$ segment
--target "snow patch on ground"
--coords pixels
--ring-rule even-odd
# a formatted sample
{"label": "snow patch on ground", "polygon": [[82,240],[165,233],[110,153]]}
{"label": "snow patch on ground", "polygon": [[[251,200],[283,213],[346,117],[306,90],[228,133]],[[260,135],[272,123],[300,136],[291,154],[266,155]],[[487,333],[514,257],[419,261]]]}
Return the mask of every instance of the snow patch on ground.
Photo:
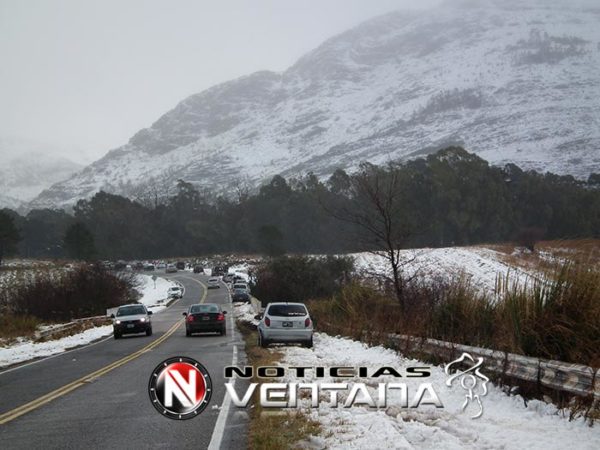
{"label": "snow patch on ground", "polygon": [[[512,280],[518,280],[518,284],[524,284],[529,282],[539,275],[534,271],[526,271],[522,268],[511,266],[502,260],[502,254],[494,250],[478,247],[454,247],[450,248],[437,248],[409,249],[401,251],[401,256],[405,278],[411,278],[416,275],[419,280],[428,281],[437,279],[446,280],[461,277],[465,277],[476,288],[482,293],[493,294],[498,277],[505,278],[509,273]],[[364,275],[391,275],[389,264],[382,255],[365,252],[348,255],[355,258],[355,265],[358,272]]]}
{"label": "snow patch on ground", "polygon": [[141,295],[139,302],[144,304],[150,310],[154,313],[164,310],[168,301],[168,297],[167,292],[170,287],[181,286],[174,281],[159,277],[157,277],[156,282],[153,281],[151,276],[140,274],[138,278],[140,284],[137,289]]}
{"label": "snow patch on ground", "polygon": [[68,350],[79,346],[88,344],[112,333],[112,325],[107,325],[88,329],[81,333],[55,340],[44,342],[35,342],[28,340],[21,340],[15,344],[8,347],[0,347],[0,368],[29,360],[48,356]]}
{"label": "snow patch on ground", "polygon": [[250,303],[234,303],[234,315],[235,319],[251,323],[258,326],[259,321],[254,318],[256,314],[254,306]]}
{"label": "snow patch on ground", "polygon": [[[465,392],[457,383],[452,387],[445,386],[446,376],[442,367],[431,367],[431,376],[427,378],[406,378],[398,379],[388,376],[368,380],[370,394],[377,399],[376,385],[380,382],[401,382],[407,384],[409,403],[421,381],[431,382],[444,407],[424,406],[414,409],[405,409],[393,405],[399,405],[399,394],[393,390],[388,397],[388,407],[379,409],[331,407],[325,404],[314,410],[308,410],[311,417],[322,424],[323,432],[319,437],[313,438],[315,445],[331,449],[354,449],[377,448],[416,449],[560,449],[564,448],[591,449],[600,448],[600,428],[587,426],[581,418],[571,422],[554,406],[538,401],[529,401],[527,407],[520,396],[509,396],[496,386],[488,384],[489,392],[483,399],[484,415],[478,419],[469,418],[475,411],[462,412],[461,407],[465,399]],[[373,367],[388,366],[400,369],[411,366],[430,366],[422,362],[405,358],[393,351],[379,346],[369,347],[363,343],[322,333],[316,333],[314,350],[297,347],[277,347],[284,354],[282,366],[362,366]],[[367,382],[359,378],[340,379],[324,378],[319,382]],[[304,381],[313,381],[309,374]],[[309,400],[305,398],[303,405],[308,406]],[[287,381],[299,381],[291,376]]]}

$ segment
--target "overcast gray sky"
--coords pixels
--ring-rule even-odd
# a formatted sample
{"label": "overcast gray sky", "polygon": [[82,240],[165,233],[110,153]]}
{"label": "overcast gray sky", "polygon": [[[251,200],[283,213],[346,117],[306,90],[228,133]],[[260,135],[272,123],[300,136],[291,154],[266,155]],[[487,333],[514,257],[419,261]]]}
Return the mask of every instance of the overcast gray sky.
{"label": "overcast gray sky", "polygon": [[437,0],[224,0],[168,1],[142,0],[0,0],[0,137],[25,138],[49,144],[59,152],[79,162],[88,162],[125,143],[139,129],[148,126],[182,99],[220,82],[263,69],[281,71],[324,40],[371,17],[397,9],[420,8],[435,4]]}

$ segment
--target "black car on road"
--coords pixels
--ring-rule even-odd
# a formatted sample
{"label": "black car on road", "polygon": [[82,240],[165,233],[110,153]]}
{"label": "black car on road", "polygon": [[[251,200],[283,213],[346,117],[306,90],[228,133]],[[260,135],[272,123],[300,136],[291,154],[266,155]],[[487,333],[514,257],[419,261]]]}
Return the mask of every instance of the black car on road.
{"label": "black car on road", "polygon": [[186,336],[190,336],[194,333],[205,332],[216,332],[222,335],[226,335],[226,326],[225,315],[227,312],[222,310],[219,304],[206,303],[208,304],[196,304],[189,307],[188,311],[182,314],[186,317],[185,321],[186,327]]}

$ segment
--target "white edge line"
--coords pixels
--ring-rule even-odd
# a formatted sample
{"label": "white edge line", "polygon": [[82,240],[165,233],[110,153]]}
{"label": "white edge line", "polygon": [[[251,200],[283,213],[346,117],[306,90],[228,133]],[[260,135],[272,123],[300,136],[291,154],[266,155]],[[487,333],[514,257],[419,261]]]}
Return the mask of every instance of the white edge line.
{"label": "white edge line", "polygon": [[[231,403],[231,398],[226,390],[226,392],[221,407],[211,438],[208,448],[208,450],[219,450],[221,447],[223,437]],[[234,344],[232,351],[232,366],[237,365],[237,345]],[[232,342],[234,339],[234,327],[233,312],[231,309],[231,328]],[[232,386],[235,386],[235,377],[231,381]]]}

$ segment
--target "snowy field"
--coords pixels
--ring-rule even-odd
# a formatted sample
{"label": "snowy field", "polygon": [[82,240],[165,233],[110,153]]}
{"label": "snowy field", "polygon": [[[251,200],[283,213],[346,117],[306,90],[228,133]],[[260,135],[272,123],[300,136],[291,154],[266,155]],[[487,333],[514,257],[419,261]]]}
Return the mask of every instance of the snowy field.
{"label": "snowy field", "polygon": [[[468,407],[466,412],[460,411],[465,398],[465,391],[457,384],[450,388],[445,385],[447,377],[441,367],[406,358],[391,350],[378,346],[370,347],[360,342],[323,333],[315,333],[313,350],[295,346],[280,346],[276,349],[284,355],[280,364],[284,366],[304,366],[393,367],[403,374],[403,368],[418,366],[431,367],[431,376],[425,379],[383,376],[376,379],[348,378],[341,379],[323,378],[318,380],[323,383],[340,382],[366,382],[371,396],[377,400],[377,382],[401,382],[407,384],[409,403],[421,381],[431,382],[444,407],[424,406],[413,409],[399,407],[400,401],[397,391],[390,391],[387,407],[378,409],[356,406],[349,408],[337,407],[321,404],[318,409],[306,409],[312,418],[321,424],[322,432],[319,436],[310,438],[309,448],[348,449],[384,448],[405,449],[575,449],[600,449],[600,428],[596,426],[591,428],[581,419],[568,422],[567,413],[557,410],[556,406],[535,400],[529,401],[526,407],[523,398],[517,395],[509,396],[490,382],[487,395],[482,397],[483,415],[477,419],[471,419],[472,411]],[[251,305],[240,305],[235,308],[236,317],[256,323]],[[310,399],[303,399],[303,406],[308,407]],[[308,376],[303,381],[317,381]],[[299,381],[291,376],[287,381]],[[346,398],[340,394],[340,401]]]}
{"label": "snowy field", "polygon": [[[63,352],[76,347],[88,344],[112,333],[112,324],[89,329],[77,334],[45,342],[34,342],[29,339],[19,339],[14,343],[6,347],[0,346],[0,368],[33,359],[44,357]],[[155,313],[166,308],[167,291],[169,287],[177,285],[173,282],[162,278],[157,278],[155,290],[153,281],[149,275],[137,275],[140,279],[140,285],[138,289],[142,295],[140,302],[146,305]]]}
{"label": "snowy field", "polygon": [[[526,271],[521,268],[512,266],[503,261],[502,254],[496,251],[480,247],[451,247],[453,248],[417,249],[402,250],[401,255],[405,277],[410,278],[416,275],[418,279],[427,280],[442,279],[446,280],[461,277],[468,279],[473,286],[483,293],[493,294],[498,276],[505,278],[510,271],[511,279],[516,280],[521,284],[527,283],[538,275],[534,270]],[[391,275],[389,265],[383,256],[366,252],[347,255],[355,258],[355,265],[358,272],[366,276],[379,275]]]}

